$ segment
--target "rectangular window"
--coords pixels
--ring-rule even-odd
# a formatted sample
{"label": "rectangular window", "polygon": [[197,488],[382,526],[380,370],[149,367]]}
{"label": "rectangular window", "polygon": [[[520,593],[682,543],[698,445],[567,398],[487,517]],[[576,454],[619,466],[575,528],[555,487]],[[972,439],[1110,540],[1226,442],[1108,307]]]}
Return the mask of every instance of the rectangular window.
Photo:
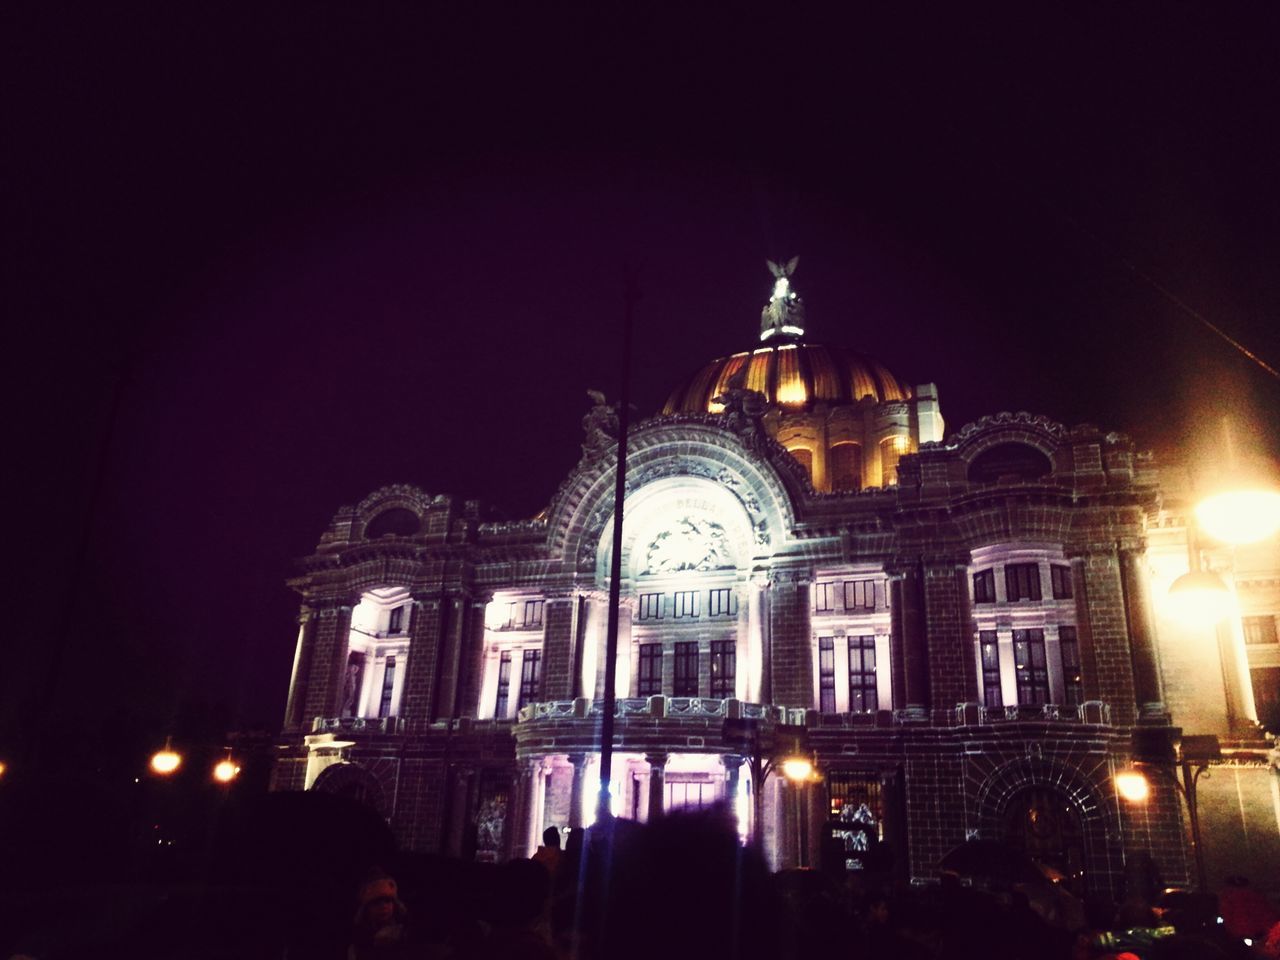
{"label": "rectangular window", "polygon": [[639,645],[639,654],[637,684],[637,696],[641,697],[654,696],[661,693],[662,677],[662,645],[658,643],[648,643]]}
{"label": "rectangular window", "polygon": [[527,628],[540,627],[543,622],[544,601],[540,599],[535,600],[525,600],[523,607],[523,626]]}
{"label": "rectangular window", "polygon": [[875,580],[844,581],[844,608],[849,611],[858,609],[873,610],[876,605]]}
{"label": "rectangular window", "polygon": [[733,697],[735,693],[736,669],[736,642],[732,640],[721,640],[710,643],[710,696],[714,699],[724,699]]}
{"label": "rectangular window", "polygon": [[505,625],[506,628],[510,629],[515,627],[517,623],[517,603],[513,601],[508,604],[507,615]]}
{"label": "rectangular window", "polygon": [[1073,598],[1071,570],[1070,566],[1051,564],[1050,569],[1053,598],[1057,600]]}
{"label": "rectangular window", "polygon": [[709,591],[709,615],[713,617],[718,616],[730,616],[736,614],[736,598],[732,589],[728,588],[714,589]]}
{"label": "rectangular window", "polygon": [[378,716],[383,717],[390,716],[396,671],[396,658],[388,656],[385,663]]}
{"label": "rectangular window", "polygon": [[540,672],[541,650],[524,650],[523,655],[519,707],[536,701],[540,694]]}
{"label": "rectangular window", "polygon": [[1040,601],[1042,597],[1038,564],[1032,563],[1024,564],[1010,564],[1005,567],[1006,593],[1009,603],[1024,600]]}
{"label": "rectangular window", "polygon": [[834,637],[819,637],[819,709],[821,713],[832,714],[836,713],[835,680]]}
{"label": "rectangular window", "polygon": [[675,643],[674,648],[674,669],[673,696],[682,697],[698,697],[698,646],[694,641]]}
{"label": "rectangular window", "polygon": [[987,708],[1003,706],[998,644],[996,631],[980,631],[979,637],[980,656],[981,660],[984,703]]}
{"label": "rectangular window", "polygon": [[1059,630],[1060,646],[1063,671],[1065,700],[1068,705],[1080,705],[1083,701],[1082,676],[1077,632],[1074,627],[1061,626]]}
{"label": "rectangular window", "polygon": [[643,620],[650,619],[661,619],[663,614],[663,593],[648,593],[640,595],[639,610],[639,619]]}
{"label": "rectangular window", "polygon": [[849,710],[854,713],[867,713],[876,711],[878,707],[876,676],[876,653],[874,636],[848,637],[849,675]]}
{"label": "rectangular window", "polygon": [[401,606],[392,609],[389,616],[388,631],[391,634],[400,634],[404,628],[404,619],[405,607]]}
{"label": "rectangular window", "polygon": [[834,610],[835,590],[836,584],[832,582],[822,582],[814,585],[814,593],[815,611],[820,612],[830,612]]}
{"label": "rectangular window", "polygon": [[1018,696],[1018,704],[1025,705],[1049,703],[1050,697],[1044,636],[1042,629],[1013,630],[1013,640]]}
{"label": "rectangular window", "polygon": [[511,653],[505,650],[500,656],[498,675],[497,698],[495,709],[495,717],[502,720],[508,716],[511,667],[512,661]]}
{"label": "rectangular window", "polygon": [[996,601],[994,586],[994,569],[987,569],[974,574],[973,579],[974,603],[992,603]]}
{"label": "rectangular window", "polygon": [[696,618],[698,614],[698,601],[699,595],[698,591],[678,591],[673,594],[674,617],[679,618]]}
{"label": "rectangular window", "polygon": [[1242,618],[1245,643],[1250,645],[1271,644],[1277,643],[1277,631],[1276,618],[1272,616],[1251,616]]}

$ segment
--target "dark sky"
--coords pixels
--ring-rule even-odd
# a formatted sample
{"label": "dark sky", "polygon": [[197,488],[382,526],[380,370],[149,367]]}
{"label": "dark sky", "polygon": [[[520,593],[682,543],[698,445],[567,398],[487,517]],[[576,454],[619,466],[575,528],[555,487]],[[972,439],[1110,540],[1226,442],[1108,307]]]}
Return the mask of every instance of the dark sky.
{"label": "dark sky", "polygon": [[1174,296],[1278,365],[1280,300],[1280,26],[1263,5],[1023,5],[1021,12],[858,12],[824,21],[776,7],[755,17],[631,6],[610,15],[364,4],[36,4],[11,10],[4,50],[7,390],[11,549],[0,753],[32,714],[54,651],[66,644],[52,714],[152,731],[204,712],[231,726],[279,722],[294,644],[296,602],[283,584],[293,558],[308,552],[335,509],[390,481],[482,500],[510,518],[537,512],[576,460],[587,387],[614,393],[624,262],[641,282],[635,392],[646,414],[704,360],[751,346],[771,283],[763,259],[802,255],[795,285],[807,303],[811,339],[862,348],[912,383],[936,381],[951,429],[986,413],[1020,409],[1130,432],[1145,446],[1178,445],[1228,411],[1271,450],[1280,386],[1177,307]]}

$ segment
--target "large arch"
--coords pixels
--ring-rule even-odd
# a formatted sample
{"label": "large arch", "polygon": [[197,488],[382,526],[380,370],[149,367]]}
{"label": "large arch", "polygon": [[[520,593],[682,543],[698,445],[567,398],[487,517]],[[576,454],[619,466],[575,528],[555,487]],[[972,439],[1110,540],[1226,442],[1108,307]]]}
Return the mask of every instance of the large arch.
{"label": "large arch", "polygon": [[368,807],[385,819],[390,818],[391,812],[386,792],[379,778],[371,771],[362,765],[351,762],[339,762],[331,765],[319,774],[311,789],[320,792],[345,797]]}
{"label": "large arch", "polygon": [[[628,445],[627,500],[654,482],[666,478],[698,479],[717,485],[739,502],[750,522],[754,544],[750,552],[753,557],[768,557],[785,541],[795,522],[795,498],[804,485],[803,470],[772,441],[777,458],[750,450],[737,434],[713,423],[659,420],[640,427]],[[600,540],[613,516],[615,476],[612,456],[582,463],[561,489],[548,512],[548,546],[550,555],[562,557],[567,565],[581,573],[598,573]],[[783,476],[782,469],[794,468],[795,476]]]}
{"label": "large arch", "polygon": [[1123,862],[1120,854],[1107,839],[1121,835],[1121,824],[1117,807],[1098,792],[1097,785],[1107,776],[1107,760],[1099,755],[1094,769],[1087,772],[1077,765],[1054,758],[1027,756],[1005,763],[987,774],[978,788],[975,800],[977,836],[988,839],[1003,840],[1012,804],[1029,790],[1042,788],[1056,794],[1079,819],[1084,845],[1085,881],[1091,891],[1112,892],[1118,888],[1123,871]]}

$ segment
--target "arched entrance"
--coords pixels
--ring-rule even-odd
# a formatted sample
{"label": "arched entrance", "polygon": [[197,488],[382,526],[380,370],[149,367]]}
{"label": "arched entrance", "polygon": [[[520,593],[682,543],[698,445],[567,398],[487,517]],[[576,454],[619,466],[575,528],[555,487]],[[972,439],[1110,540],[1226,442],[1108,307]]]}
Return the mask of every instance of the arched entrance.
{"label": "arched entrance", "polygon": [[1004,838],[1009,845],[1025,853],[1039,864],[1057,871],[1074,883],[1082,881],[1085,868],[1085,847],[1084,834],[1079,813],[1067,797],[1058,791],[1046,786],[1032,786],[1019,791],[1010,798],[1004,813]]}
{"label": "arched entrance", "polygon": [[347,762],[340,762],[327,767],[317,778],[312,788],[313,790],[338,796],[358,803],[376,812],[385,819],[389,815],[384,790],[375,776],[369,771],[358,764]]}

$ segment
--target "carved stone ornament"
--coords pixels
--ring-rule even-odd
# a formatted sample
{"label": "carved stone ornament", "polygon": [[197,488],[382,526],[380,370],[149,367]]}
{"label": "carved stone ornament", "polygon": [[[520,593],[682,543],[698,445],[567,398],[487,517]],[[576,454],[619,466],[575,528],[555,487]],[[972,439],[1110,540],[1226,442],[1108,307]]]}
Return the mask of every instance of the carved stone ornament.
{"label": "carved stone ornament", "polygon": [[739,436],[747,448],[758,454],[764,454],[768,437],[761,420],[768,407],[768,401],[763,393],[745,388],[746,368],[745,366],[730,378],[725,392],[712,399],[724,407],[721,417],[724,426]]}
{"label": "carved stone ornament", "polygon": [[691,571],[705,572],[735,567],[728,545],[724,527],[713,521],[685,516],[660,534],[646,547],[644,575],[660,575]]}
{"label": "carved stone ornament", "polygon": [[604,394],[594,390],[587,390],[593,404],[583,418],[582,423],[585,436],[582,446],[583,460],[594,460],[616,449],[619,431],[619,415],[616,406],[608,403]]}

